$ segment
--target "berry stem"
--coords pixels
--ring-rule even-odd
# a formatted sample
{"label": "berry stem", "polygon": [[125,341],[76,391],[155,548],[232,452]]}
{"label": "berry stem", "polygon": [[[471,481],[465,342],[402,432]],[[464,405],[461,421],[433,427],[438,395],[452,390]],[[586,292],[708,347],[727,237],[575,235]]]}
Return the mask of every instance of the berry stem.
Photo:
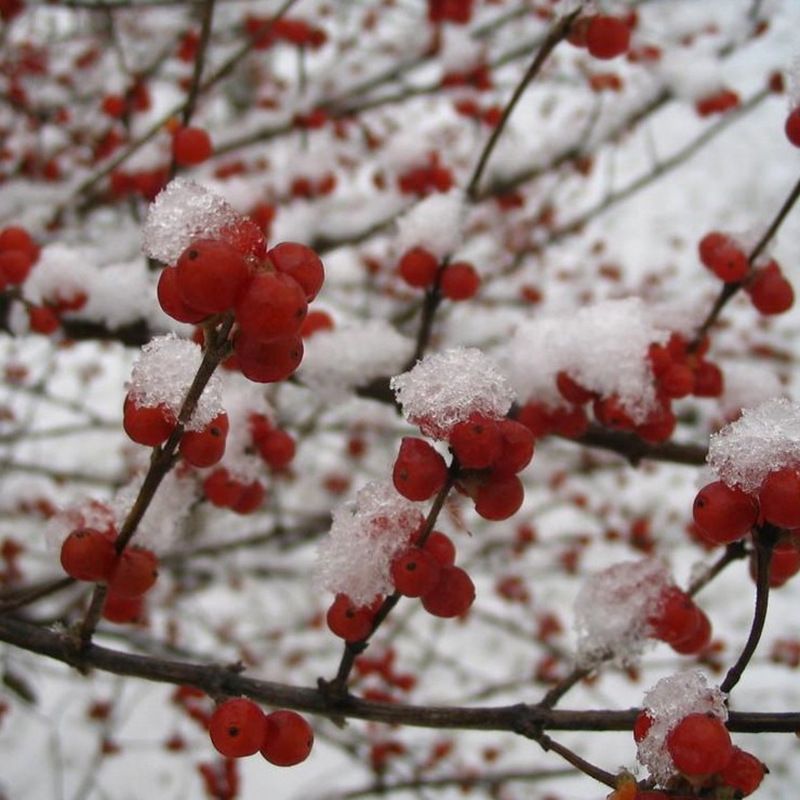
{"label": "berry stem", "polygon": [[756,596],[754,616],[749,635],[744,647],[737,661],[729,670],[724,680],[720,686],[720,690],[727,694],[736,686],[756,649],[762,634],[766,618],[769,594],[769,584],[770,564],[773,551],[778,535],[778,529],[771,525],[767,524],[758,529],[754,529],[754,540],[756,552]]}
{"label": "berry stem", "polygon": [[[790,192],[772,221],[761,238],[756,244],[748,256],[748,261],[751,267],[763,251],[771,239],[775,236],[791,210],[800,198],[800,178]],[[746,283],[746,279],[736,283],[724,284],[710,312],[697,331],[689,347],[690,352],[696,349],[718,318],[722,311],[729,301]]]}
{"label": "berry stem", "polygon": [[[150,465],[139,492],[120,529],[114,544],[117,554],[121,553],[132,538],[163,480],[175,463],[175,454],[186,425],[190,419],[209,380],[219,364],[230,352],[229,335],[234,323],[233,315],[229,313],[218,330],[207,329],[208,344],[197,372],[187,392],[180,409],[175,428],[167,441],[160,447],[153,450]],[[99,583],[95,587],[89,607],[79,628],[78,638],[82,649],[89,644],[100,618],[108,589],[107,584]]]}
{"label": "berry stem", "polygon": [[548,735],[541,733],[530,736],[539,743],[543,750],[555,752],[581,772],[603,784],[613,789],[617,786],[617,776],[605,771],[582,758],[565,746],[556,742]]}
{"label": "berry stem", "polygon": [[[358,641],[345,643],[343,654],[335,678],[330,681],[319,680],[319,686],[326,694],[342,698],[346,693],[346,685],[356,659],[367,647],[370,639],[402,597],[397,591],[384,600],[375,615],[370,633],[364,638]],[[449,467],[446,481],[435,497],[427,516],[421,533],[417,540],[418,546],[422,547],[433,529],[447,497],[459,475],[459,466],[457,460],[454,456]]]}
{"label": "berry stem", "polygon": [[482,151],[466,189],[466,196],[473,201],[477,199],[478,185],[490,157],[500,137],[511,114],[527,87],[537,75],[556,46],[567,37],[574,21],[581,13],[582,9],[578,8],[560,20],[550,31],[537,52],[530,66],[517,86],[505,107],[498,123],[493,130]]}

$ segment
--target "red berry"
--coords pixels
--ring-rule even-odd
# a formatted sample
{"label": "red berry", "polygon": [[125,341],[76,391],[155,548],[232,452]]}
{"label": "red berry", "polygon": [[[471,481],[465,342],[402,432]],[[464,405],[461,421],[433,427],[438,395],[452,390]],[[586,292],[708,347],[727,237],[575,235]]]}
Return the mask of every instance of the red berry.
{"label": "red berry", "polygon": [[225,311],[232,308],[247,286],[250,275],[249,267],[240,252],[230,244],[218,239],[200,239],[189,245],[180,256],[176,265],[176,282],[179,294],[184,303],[193,309],[211,314]]}
{"label": "red berry", "polygon": [[450,618],[458,616],[466,612],[474,602],[475,596],[475,587],[469,575],[457,566],[441,567],[435,587],[421,597],[422,604],[426,611],[434,616],[445,618]]}
{"label": "red berry", "polygon": [[412,501],[425,501],[438,492],[445,483],[447,476],[447,466],[442,456],[432,446],[422,439],[410,437],[403,437],[393,471],[393,480],[395,487],[400,494]]}
{"label": "red berry", "polygon": [[[794,541],[777,542],[772,552],[769,569],[769,587],[778,588],[782,586],[792,577],[800,571],[800,554]],[[749,571],[753,580],[757,580],[757,563],[755,553],[751,553]]]}
{"label": "red berry", "polygon": [[456,549],[451,539],[445,534],[439,531],[434,530],[430,534],[423,545],[423,549],[434,557],[441,566],[453,566],[456,558]]}
{"label": "red berry", "polygon": [[314,741],[313,730],[307,721],[300,715],[290,710],[279,710],[266,715],[266,734],[260,750],[263,757],[272,764],[285,767],[292,766],[302,762],[307,759],[312,749]]}
{"label": "red berry", "polygon": [[167,440],[174,430],[176,423],[175,417],[169,408],[162,404],[151,406],[140,405],[128,395],[124,401],[123,414],[123,426],[126,433],[132,441],[150,447],[158,446]]}
{"label": "red berry", "polygon": [[284,430],[272,429],[256,441],[256,446],[262,459],[273,469],[277,470],[286,468],[295,456],[296,446],[294,438]]}
{"label": "red berry", "polygon": [[227,469],[221,467],[208,474],[203,482],[203,491],[206,498],[216,506],[224,508],[232,508],[241,496],[243,489],[242,483],[231,476]]}
{"label": "red berry", "polygon": [[785,133],[789,142],[796,147],[800,147],[800,107],[796,107],[788,116],[785,123]]}
{"label": "red berry", "polygon": [[296,335],[277,338],[269,341],[258,341],[241,332],[237,336],[234,347],[239,368],[244,376],[255,382],[262,383],[276,382],[289,377],[301,363],[304,351],[302,339]]}
{"label": "red berry", "polygon": [[264,486],[260,481],[257,480],[250,483],[243,485],[241,493],[232,506],[232,510],[237,513],[244,515],[252,513],[259,509],[263,505],[266,495],[266,490]]}
{"label": "red berry", "polygon": [[294,242],[284,242],[276,245],[267,252],[266,256],[277,271],[294,279],[304,291],[307,302],[311,302],[316,297],[324,282],[324,268],[321,260],[315,251],[304,245]]}
{"label": "red berry", "polygon": [[700,653],[708,646],[711,640],[712,630],[711,622],[708,617],[702,610],[695,606],[696,612],[696,623],[694,632],[686,638],[675,642],[670,642],[670,647],[676,652],[683,655],[691,655]]}
{"label": "red berry", "polygon": [[677,587],[671,586],[664,591],[659,599],[658,607],[648,621],[651,628],[653,637],[670,644],[687,640],[696,633],[700,620],[697,607],[691,597]]}
{"label": "red berry", "polygon": [[441,567],[437,559],[426,550],[416,547],[410,547],[397,556],[392,563],[391,570],[392,579],[397,592],[408,597],[420,597],[431,591],[437,584]]}
{"label": "red berry", "polygon": [[142,617],[144,609],[144,602],[143,595],[133,597],[123,596],[110,591],[106,595],[102,611],[102,617],[111,622],[123,624],[139,622]]}
{"label": "red berry", "polygon": [[678,771],[689,776],[702,776],[715,774],[724,769],[732,755],[733,748],[729,734],[723,722],[715,716],[696,713],[687,716],[668,733],[666,741],[668,750]]}
{"label": "red berry", "polygon": [[327,312],[320,310],[310,310],[307,315],[300,330],[300,335],[304,338],[309,338],[319,331],[334,329],[334,323],[331,317]]}
{"label": "red berry", "polygon": [[168,266],[161,271],[157,287],[157,297],[162,310],[170,317],[180,322],[195,324],[206,318],[209,314],[192,307],[183,300],[178,289],[177,272],[176,267]]}
{"label": "red berry", "polygon": [[515,475],[499,476],[492,473],[488,478],[479,488],[475,497],[475,510],[484,519],[495,521],[499,521],[507,519],[517,512],[521,506],[524,499],[524,488],[519,478]]}
{"label": "red berry", "polygon": [[156,582],[158,574],[158,558],[151,550],[134,546],[125,549],[117,558],[108,579],[109,591],[123,597],[135,597],[145,594]]}
{"label": "red berry", "polygon": [[461,466],[468,469],[484,469],[490,466],[500,455],[502,448],[502,444],[498,420],[479,414],[472,414],[469,418],[456,424],[452,429],[449,436],[449,443]]}
{"label": "red berry", "polygon": [[200,431],[186,431],[181,438],[179,446],[180,453],[187,462],[198,468],[211,466],[219,461],[224,454],[229,425],[227,414],[222,412]]}
{"label": "red berry", "polygon": [[714,249],[709,258],[708,267],[718,278],[727,283],[733,283],[741,281],[746,277],[750,269],[750,265],[746,255],[735,241],[725,236],[725,241],[718,244]]}
{"label": "red berry", "polygon": [[658,379],[658,385],[661,392],[666,398],[676,399],[685,397],[693,392],[695,380],[694,374],[691,368],[685,364],[672,362]]}
{"label": "red berry", "polygon": [[790,529],[800,527],[800,469],[788,466],[769,473],[761,485],[759,492],[759,500],[763,517],[769,522],[777,526]]}
{"label": "red berry", "polygon": [[767,315],[775,315],[783,313],[792,307],[794,300],[794,292],[791,283],[786,279],[777,263],[772,261],[765,266],[755,270],[751,281],[745,288],[754,307],[761,313]]}
{"label": "red berry", "polygon": [[199,164],[207,160],[213,153],[213,148],[209,134],[204,129],[197,127],[180,127],[173,133],[172,146],[172,152],[176,163],[180,166],[189,166]]}
{"label": "red berry", "polygon": [[448,265],[443,271],[440,283],[440,289],[442,294],[449,299],[455,301],[461,301],[470,299],[476,295],[480,287],[480,277],[472,265],[465,262],[457,262]]}
{"label": "red berry", "polygon": [[30,327],[33,332],[45,335],[53,334],[60,326],[60,321],[58,316],[54,310],[49,306],[31,306],[27,308]]}
{"label": "red berry", "polygon": [[235,306],[235,315],[242,332],[252,339],[259,341],[266,341],[295,334],[299,332],[307,313],[307,303],[304,288],[290,275],[278,272],[263,272],[254,276],[245,289]]}
{"label": "red berry", "polygon": [[698,253],[701,261],[707,268],[711,269],[716,251],[721,247],[728,243],[731,239],[725,234],[718,231],[711,231],[703,236],[698,244]]}
{"label": "red berry", "polygon": [[27,252],[21,249],[9,249],[7,250],[0,250],[0,272],[9,284],[16,285],[23,283],[27,277],[34,263],[34,258]]}
{"label": "red berry", "polygon": [[401,258],[398,267],[399,272],[404,281],[411,286],[419,288],[425,288],[433,284],[439,267],[439,259],[423,247],[415,247],[406,252]]}
{"label": "red berry", "polygon": [[91,529],[80,529],[69,534],[62,544],[60,555],[61,564],[67,574],[76,580],[85,581],[104,581],[108,579],[115,562],[116,553],[112,539],[104,532]]}
{"label": "red berry", "polygon": [[265,742],[267,731],[266,715],[257,704],[246,698],[235,698],[224,701],[216,707],[210,718],[208,726],[209,733],[213,746],[226,758],[238,758],[248,756],[258,752]]}
{"label": "red berry", "polygon": [[752,497],[740,489],[728,486],[721,481],[715,481],[702,488],[694,499],[693,512],[694,520],[706,540],[713,544],[722,545],[737,541],[746,535],[757,520],[758,506]]}
{"label": "red berry", "polygon": [[718,366],[712,362],[708,361],[700,361],[696,366],[695,370],[693,394],[698,397],[718,397],[722,394],[724,387],[724,378],[722,372]]}
{"label": "red berry", "polygon": [[556,386],[560,394],[571,403],[581,405],[593,399],[595,395],[592,391],[588,390],[575,380],[566,372],[562,370],[557,373],[556,378]]}
{"label": "red berry", "polygon": [[367,606],[355,606],[346,594],[338,594],[329,608],[326,617],[326,621],[329,628],[334,634],[348,642],[355,642],[360,641],[368,637],[372,631],[372,627],[374,615],[371,608]]}
{"label": "red berry", "polygon": [[0,251],[20,250],[28,254],[32,262],[35,262],[39,255],[40,247],[25,228],[18,226],[8,226],[0,231]]}
{"label": "red berry", "polygon": [[605,60],[614,58],[628,51],[630,43],[630,29],[622,20],[612,16],[598,15],[591,19],[586,30],[586,47],[590,54],[596,58]]}
{"label": "red berry", "polygon": [[502,419],[498,423],[501,445],[500,453],[492,465],[492,473],[498,476],[516,474],[523,470],[532,460],[534,452],[534,440],[533,435],[527,427],[516,420]]}
{"label": "red berry", "polygon": [[734,746],[729,760],[719,775],[719,779],[722,784],[734,788],[739,794],[737,796],[745,797],[753,793],[762,782],[766,769],[765,765],[754,756],[738,747]]}

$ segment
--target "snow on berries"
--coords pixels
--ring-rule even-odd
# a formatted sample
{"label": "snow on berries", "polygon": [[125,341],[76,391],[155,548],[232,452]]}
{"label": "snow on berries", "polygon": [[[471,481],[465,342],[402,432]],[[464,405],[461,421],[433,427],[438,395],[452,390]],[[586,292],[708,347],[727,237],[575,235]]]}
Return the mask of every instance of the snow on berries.
{"label": "snow on berries", "polygon": [[[130,406],[135,409],[162,409],[165,416],[170,416],[176,421],[185,397],[186,390],[191,385],[202,360],[202,352],[199,345],[189,340],[180,338],[173,333],[153,338],[145,345],[133,366],[127,395]],[[210,378],[186,427],[187,431],[201,431],[223,412],[222,399],[222,386],[220,378],[215,375]]]}
{"label": "snow on berries", "polygon": [[241,222],[243,218],[227,201],[213,192],[188,179],[175,178],[157,196],[149,208],[143,228],[143,249],[146,255],[164,264],[175,264],[187,247],[200,238],[213,239],[223,238],[223,232],[235,229]]}
{"label": "snow on berries", "polygon": [[397,220],[397,233],[396,240],[398,251],[403,253],[414,248],[421,248],[436,258],[437,263],[457,249],[462,241],[464,206],[463,193],[456,188],[445,193],[432,195],[421,200]]}
{"label": "snow on berries", "polygon": [[510,408],[515,396],[509,380],[488,356],[476,348],[454,348],[422,358],[411,370],[391,378],[391,386],[407,420],[419,427],[422,432],[434,439],[447,438],[458,423],[467,421],[474,413],[495,419],[505,416]]}
{"label": "snow on berries", "polygon": [[[705,676],[700,670],[689,670],[662,679],[645,694],[642,711],[651,721],[637,745],[637,760],[646,767],[651,777],[662,785],[667,785],[678,770],[671,751],[679,752],[680,739],[675,734],[671,747],[669,739],[671,733],[690,715],[700,715],[716,720],[715,730],[727,720],[727,709],[725,705],[725,696],[717,687],[709,685]],[[717,751],[721,740],[723,750],[730,752],[725,746],[724,734],[713,739],[708,757],[709,766],[717,767]]]}
{"label": "snow on berries", "polygon": [[332,593],[346,595],[355,606],[367,606],[379,596],[392,593],[394,587],[391,576],[391,568],[394,557],[407,546],[423,521],[423,516],[415,504],[400,496],[390,483],[371,482],[359,490],[354,501],[345,503],[334,510],[332,526],[328,535],[318,548],[317,571],[322,585]]}

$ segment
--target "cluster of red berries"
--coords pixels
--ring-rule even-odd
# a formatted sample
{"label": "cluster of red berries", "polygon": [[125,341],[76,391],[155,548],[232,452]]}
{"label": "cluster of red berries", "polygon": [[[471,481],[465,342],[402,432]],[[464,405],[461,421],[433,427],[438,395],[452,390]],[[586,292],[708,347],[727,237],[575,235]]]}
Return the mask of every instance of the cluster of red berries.
{"label": "cluster of red berries", "polygon": [[741,246],[733,236],[717,231],[710,231],[700,241],[698,247],[699,256],[702,263],[724,283],[742,283],[754,307],[762,314],[773,315],[783,313],[792,307],[794,300],[794,292],[791,284],[784,275],[777,261],[771,259],[751,269],[749,260]]}
{"label": "cluster of red berries", "polygon": [[439,258],[424,247],[417,246],[410,249],[403,254],[398,264],[399,275],[408,285],[417,288],[428,288],[436,285],[443,296],[454,301],[461,301],[470,299],[476,295],[480,287],[480,277],[472,264],[465,262],[441,263]]}
{"label": "cluster of red berries", "polygon": [[412,167],[400,175],[397,180],[399,190],[404,194],[414,194],[422,196],[437,192],[447,192],[453,187],[454,183],[452,172],[446,167],[441,165],[439,153],[434,151],[428,155],[427,163]]}
{"label": "cluster of red berries", "polygon": [[279,243],[261,256],[257,250],[264,245],[260,230],[253,223],[241,225],[223,238],[196,240],[185,249],[174,266],[164,267],[158,285],[158,297],[162,308],[167,314],[181,322],[197,323],[219,314],[233,313],[238,328],[234,344],[235,364],[249,380],[265,383],[283,380],[293,373],[303,358],[303,345],[300,331],[307,314],[308,303],[316,297],[324,280],[323,264],[315,252],[302,244],[291,242]]}
{"label": "cluster of red berries", "polygon": [[155,584],[158,573],[158,558],[151,550],[136,546],[127,547],[118,553],[115,544],[118,533],[112,524],[103,529],[81,528],[72,531],[63,541],[60,554],[60,561],[66,573],[75,580],[107,583],[108,592],[103,610],[103,617],[114,622],[133,622],[141,617],[144,594]]}
{"label": "cluster of red berries", "polygon": [[711,640],[712,627],[708,616],[696,605],[691,597],[676,586],[670,584],[660,595],[656,611],[648,618],[648,624],[653,637],[668,644],[675,652],[684,655],[698,654],[705,649]]}
{"label": "cluster of red berries", "polygon": [[[463,615],[475,600],[475,587],[467,572],[455,565],[456,549],[451,539],[444,533],[434,530],[423,540],[417,536],[413,537],[409,545],[395,556],[391,566],[391,576],[397,593],[403,596],[420,599],[425,610],[432,615],[442,618],[451,618]],[[362,641],[368,638],[374,629],[377,615],[385,599],[380,594],[368,605],[357,605],[347,594],[338,593],[327,612],[326,621],[329,629],[337,636],[350,643]]]}
{"label": "cluster of red berries", "polygon": [[[239,514],[249,514],[259,509],[263,504],[266,494],[266,489],[263,483],[257,479],[246,481],[237,476],[224,467],[218,467],[208,474],[203,481],[203,491],[206,498],[217,507],[228,508]],[[247,447],[258,453],[265,463],[273,470],[284,470],[295,456],[296,445],[292,436],[287,432],[274,426],[266,415],[253,413],[249,420],[249,431],[252,443]]]}
{"label": "cluster of red berries", "polygon": [[[128,394],[125,399],[123,410],[123,426],[126,433],[132,441],[151,447],[158,447],[169,439],[176,427],[177,420],[172,410],[164,404],[148,405],[142,402],[134,395]],[[208,467],[217,463],[224,455],[229,427],[228,414],[223,411],[218,414],[200,430],[188,430],[183,432],[179,444],[179,452],[186,462],[198,468]]]}
{"label": "cluster of red berries", "polygon": [[[10,226],[0,230],[0,292],[23,285],[40,256],[40,247],[27,230],[20,226]],[[77,310],[85,304],[88,298],[84,292],[77,292],[67,297],[58,295],[40,305],[34,305],[24,300],[31,330],[48,336],[60,327],[59,316],[64,313]]]}
{"label": "cluster of red berries", "polygon": [[637,422],[617,395],[603,396],[583,386],[565,370],[556,375],[556,386],[566,404],[555,408],[536,401],[529,402],[518,413],[517,419],[532,431],[536,439],[552,433],[576,439],[587,431],[589,421],[585,406],[590,403],[595,420],[605,427],[634,433],[647,442],[655,443],[669,440],[677,423],[671,402],[691,395],[697,397],[719,397],[723,390],[723,376],[719,366],[705,358],[711,342],[705,337],[694,349],[682,335],[673,332],[666,344],[653,343],[649,346],[647,356],[653,376],[657,403],[643,421]]}
{"label": "cluster of red berries", "polygon": [[[712,713],[691,713],[682,718],[667,734],[665,744],[676,769],[692,787],[701,788],[726,787],[734,792],[731,796],[744,797],[753,793],[760,785],[766,771],[765,765],[753,755],[734,745],[723,721]],[[634,726],[634,738],[637,743],[642,743],[654,721],[644,709],[637,716]],[[634,797],[640,800],[665,800],[676,795],[655,791],[637,793]]]}
{"label": "cluster of red berries", "polygon": [[[498,419],[476,413],[453,426],[448,435],[448,442],[460,468],[456,487],[474,500],[477,513],[485,519],[498,521],[509,518],[519,509],[524,498],[524,489],[518,475],[531,461],[534,451],[534,440],[531,431],[523,424],[507,418]],[[448,469],[443,457],[425,440],[412,437],[404,437],[393,470],[393,482],[399,493],[411,501],[422,501],[429,499],[445,485]]]}
{"label": "cluster of red berries", "polygon": [[[800,546],[796,533],[800,526],[800,467],[785,466],[769,473],[758,488],[751,493],[717,480],[708,484],[698,492],[693,505],[693,517],[703,539],[712,545],[726,545],[744,538],[756,527],[766,523],[782,530],[781,537],[773,549],[770,565],[769,585],[774,588],[779,587],[800,570]],[[751,574],[755,572],[755,560],[751,564]]]}
{"label": "cluster of red berries", "polygon": [[307,759],[312,749],[314,740],[313,730],[305,719],[295,712],[288,710],[278,710],[267,714],[254,702],[245,698],[233,698],[220,703],[209,718],[208,729],[212,744],[226,758],[241,758],[260,752],[265,759],[274,765],[287,767],[296,765]]}
{"label": "cluster of red berries", "polygon": [[608,60],[627,53],[630,47],[631,27],[628,20],[608,15],[596,15],[579,18],[576,22],[569,33],[568,40],[573,46],[584,48],[596,59]]}

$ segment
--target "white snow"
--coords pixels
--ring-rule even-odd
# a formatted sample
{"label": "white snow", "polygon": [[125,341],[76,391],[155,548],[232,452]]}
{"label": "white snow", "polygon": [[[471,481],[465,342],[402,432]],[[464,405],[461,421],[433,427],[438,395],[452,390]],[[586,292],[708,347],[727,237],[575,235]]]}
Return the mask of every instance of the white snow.
{"label": "white snow", "polygon": [[176,177],[159,194],[149,208],[143,229],[143,249],[146,255],[165,264],[174,264],[191,242],[201,237],[215,238],[223,229],[234,227],[241,217],[226,200],[191,180]]}
{"label": "white snow", "polygon": [[800,463],[800,405],[784,398],[773,398],[752,409],[745,409],[739,419],[725,427],[710,438],[708,461],[721,480],[731,486],[738,486],[748,492],[755,492],[768,474],[785,466]]}
{"label": "white snow", "polygon": [[644,697],[643,707],[653,721],[648,733],[638,746],[637,760],[648,769],[651,776],[660,784],[666,784],[675,771],[673,762],[666,747],[666,736],[683,718],[694,713],[710,713],[723,721],[727,720],[727,709],[724,702],[726,696],[715,686],[709,686],[705,675],[698,668],[662,678]]}
{"label": "white snow", "polygon": [[446,438],[451,428],[476,412],[497,418],[505,416],[515,398],[514,392],[508,379],[488,356],[476,348],[454,348],[424,357],[411,370],[391,378],[391,386],[407,420],[418,426],[423,433],[437,439]]}
{"label": "white snow", "polygon": [[333,522],[328,536],[319,546],[316,571],[321,585],[330,592],[347,594],[356,605],[368,605],[378,594],[387,594],[393,591],[390,569],[393,558],[407,545],[412,535],[425,520],[415,504],[401,497],[390,483],[371,482],[358,491],[355,501],[348,502],[333,510]]}
{"label": "white snow", "polygon": [[[140,405],[148,406],[165,405],[177,416],[202,360],[202,352],[199,345],[189,340],[180,338],[173,333],[153,339],[142,348],[141,354],[134,364],[129,385],[129,396]],[[193,414],[186,427],[187,430],[201,430],[223,410],[220,377],[214,373],[208,382]]]}
{"label": "white snow", "polygon": [[414,342],[397,332],[388,321],[377,319],[368,321],[345,324],[332,330],[320,331],[304,342],[305,350],[303,362],[298,372],[298,378],[322,396],[330,400],[343,398],[355,387],[366,385],[373,379],[389,374],[401,368],[413,354]]}
{"label": "white snow", "polygon": [[397,220],[396,252],[400,255],[413,247],[421,246],[441,259],[457,250],[463,238],[463,227],[464,199],[463,192],[458,189],[453,189],[446,193],[436,193],[420,201]]}

